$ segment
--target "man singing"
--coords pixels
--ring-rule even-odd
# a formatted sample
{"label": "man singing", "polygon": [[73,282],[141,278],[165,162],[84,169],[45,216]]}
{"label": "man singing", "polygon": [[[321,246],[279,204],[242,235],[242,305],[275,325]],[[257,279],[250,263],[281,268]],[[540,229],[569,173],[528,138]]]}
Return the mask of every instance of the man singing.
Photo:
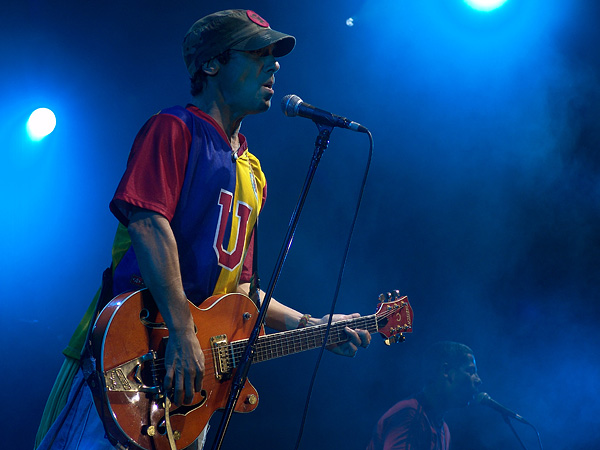
{"label": "man singing", "polygon": [[[247,140],[239,131],[245,116],[268,111],[274,93],[275,75],[280,69],[279,58],[291,52],[295,44],[295,37],[274,30],[257,13],[246,10],[227,10],[211,14],[193,24],[183,40],[183,55],[191,80],[192,101],[185,107],[177,106],[165,109],[150,118],[138,133],[131,150],[125,172],[110,204],[110,209],[120,222],[114,244],[110,276],[111,296],[147,287],[162,314],[169,333],[165,356],[164,392],[170,393],[174,405],[188,404],[201,389],[205,372],[205,357],[196,335],[194,323],[187,300],[199,306],[208,296],[236,292],[250,295],[250,281],[255,269],[253,260],[256,222],[266,197],[266,180],[257,157],[249,151]],[[71,342],[71,361],[65,363],[75,375],[69,400],[40,445],[39,449],[112,449],[77,361],[83,342]],[[268,309],[266,324],[277,331],[327,323],[327,317],[317,319],[272,300]],[[348,341],[329,349],[341,355],[353,356],[359,347],[367,347],[371,338],[367,331],[346,329]],[[82,324],[77,336],[84,336],[93,318],[92,314]],[[191,448],[202,448],[206,429]],[[336,315],[334,321],[359,316]],[[54,404],[45,411],[60,410]]]}

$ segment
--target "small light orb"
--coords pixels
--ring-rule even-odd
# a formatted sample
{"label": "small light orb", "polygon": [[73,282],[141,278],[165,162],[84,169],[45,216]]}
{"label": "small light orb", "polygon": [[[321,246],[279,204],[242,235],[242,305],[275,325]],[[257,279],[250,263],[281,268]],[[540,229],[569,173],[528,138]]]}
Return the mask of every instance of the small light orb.
{"label": "small light orb", "polygon": [[56,123],[56,118],[54,113],[49,108],[37,108],[30,116],[27,123],[27,131],[30,138],[35,141],[39,141],[51,133],[55,129]]}
{"label": "small light orb", "polygon": [[349,28],[350,27],[354,26],[354,19],[351,17],[346,20],[346,24]]}

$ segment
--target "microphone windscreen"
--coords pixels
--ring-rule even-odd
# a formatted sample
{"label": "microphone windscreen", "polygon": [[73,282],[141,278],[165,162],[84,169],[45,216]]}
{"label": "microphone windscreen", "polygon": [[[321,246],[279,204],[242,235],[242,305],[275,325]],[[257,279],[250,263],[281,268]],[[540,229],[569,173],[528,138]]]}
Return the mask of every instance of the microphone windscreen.
{"label": "microphone windscreen", "polygon": [[295,117],[297,114],[299,105],[304,102],[298,96],[291,94],[284,96],[281,103],[281,107],[284,114],[289,117]]}
{"label": "microphone windscreen", "polygon": [[480,392],[477,396],[476,401],[477,403],[482,404],[483,404],[488,401],[492,399],[491,398],[488,394],[484,392]]}

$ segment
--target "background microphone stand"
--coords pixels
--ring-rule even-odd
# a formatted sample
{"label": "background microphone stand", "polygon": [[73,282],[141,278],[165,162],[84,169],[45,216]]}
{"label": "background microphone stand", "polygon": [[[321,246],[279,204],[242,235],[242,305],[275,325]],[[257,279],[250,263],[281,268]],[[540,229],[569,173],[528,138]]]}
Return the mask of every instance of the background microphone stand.
{"label": "background microphone stand", "polygon": [[[504,421],[508,424],[512,431],[515,436],[524,450],[528,450],[527,449],[522,440],[519,436],[510,419],[510,416],[506,413],[502,413]],[[540,450],[543,450],[540,434],[534,425],[522,418],[521,422],[532,427],[537,434],[538,442]]]}
{"label": "background microphone stand", "polygon": [[515,436],[524,450],[528,450],[527,449],[520,437],[516,431],[508,415],[507,414],[503,414],[503,418],[506,423],[508,424],[512,431]]}
{"label": "background microphone stand", "polygon": [[230,395],[213,444],[213,450],[220,450],[227,429],[242,389],[247,379],[247,375],[253,360],[257,341],[261,328],[264,323],[271,298],[293,240],[299,218],[319,163],[322,156],[329,143],[329,137],[334,127],[315,122],[319,130],[316,140],[314,152],[306,179],[296,206],[292,214],[288,230],[273,273],[265,294],[265,298],[261,303],[258,318],[249,338],[244,354],[239,363],[231,385]]}

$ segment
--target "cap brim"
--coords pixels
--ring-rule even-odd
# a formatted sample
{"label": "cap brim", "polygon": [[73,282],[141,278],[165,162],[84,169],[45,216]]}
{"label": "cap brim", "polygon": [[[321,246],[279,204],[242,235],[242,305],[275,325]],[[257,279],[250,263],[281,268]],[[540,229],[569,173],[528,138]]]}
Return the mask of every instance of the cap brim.
{"label": "cap brim", "polygon": [[273,55],[276,57],[281,57],[290,53],[295,46],[296,41],[294,37],[271,29],[265,29],[265,30],[237,44],[231,48],[235,50],[249,51],[258,50],[273,44],[275,44]]}

